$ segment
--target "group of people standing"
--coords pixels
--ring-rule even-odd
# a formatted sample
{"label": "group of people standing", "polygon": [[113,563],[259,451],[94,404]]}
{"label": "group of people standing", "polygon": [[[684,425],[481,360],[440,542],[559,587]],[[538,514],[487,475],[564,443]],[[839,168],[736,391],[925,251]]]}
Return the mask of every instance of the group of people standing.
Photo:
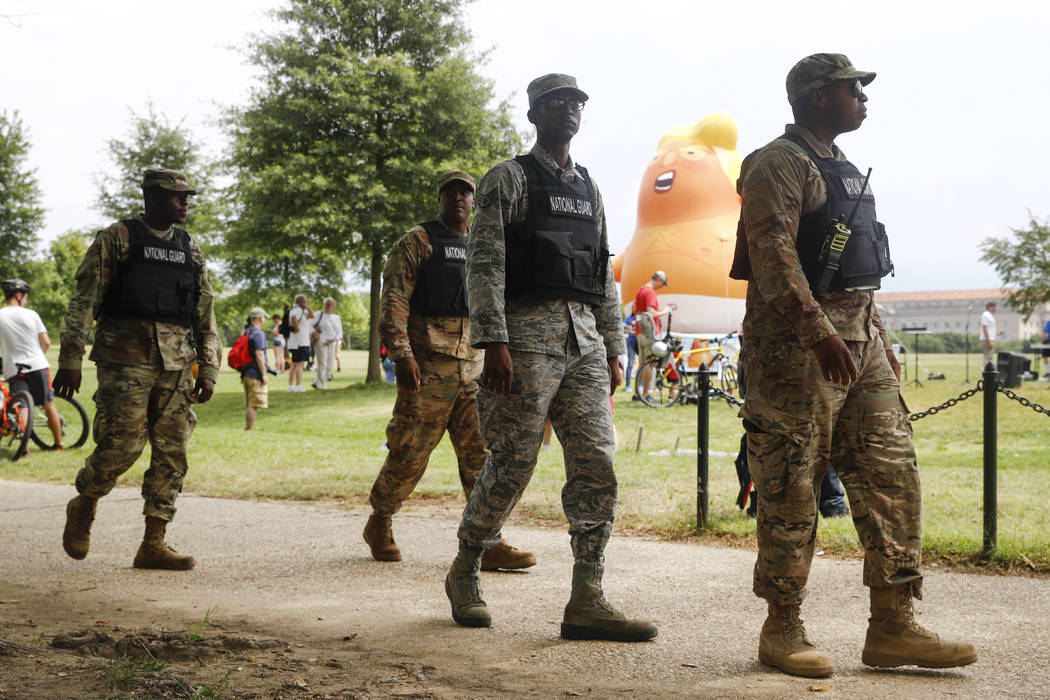
{"label": "group of people standing", "polygon": [[[447,172],[436,181],[439,216],[404,233],[384,268],[381,333],[395,367],[398,396],[387,432],[389,453],[371,491],[371,515],[362,535],[376,560],[397,562],[402,555],[392,533],[392,517],[419,481],[430,454],[446,430],[452,439],[467,500],[458,529],[458,550],[443,581],[455,623],[472,628],[494,624],[481,588],[480,570],[529,568],[536,558],[505,543],[501,531],[532,476],[548,418],[563,447],[566,481],[562,495],[574,560],[561,637],[637,642],[658,636],[654,622],[626,617],[603,595],[604,560],[618,498],[610,395],[624,378],[618,359],[625,351],[620,305],[608,258],[608,231],[601,195],[591,175],[568,154],[588,98],[572,76],[547,73],[528,84],[528,119],[537,129],[532,151],[495,164],[478,183],[464,171]],[[757,650],[760,661],[790,674],[825,677],[834,671],[827,655],[809,642],[800,615],[816,538],[818,487],[830,462],[839,467],[864,551],[863,581],[871,590],[871,615],[861,659],[870,666],[954,667],[977,661],[972,645],[942,640],[916,623],[912,600],[922,598],[920,490],[911,430],[899,397],[899,368],[874,305],[873,291],[892,266],[870,188],[833,140],[859,127],[866,115],[866,87],[876,74],[859,71],[841,54],[813,54],[793,66],[786,81],[794,119],[785,134],[745,159],[738,187],[743,203],[733,274],[749,280],[742,360],[749,379],[742,416],[747,434],[747,458],[758,492],[755,594],[768,603]],[[185,470],[185,445],[196,419],[191,404],[209,400],[219,361],[211,289],[199,250],[175,224],[184,220],[188,182],[173,171],[148,171],[143,183],[146,213],[102,230],[77,273],[77,290],[63,326],[57,393],[78,389],[83,342],[97,314],[95,358],[99,366],[97,447],[75,480],[78,494],[68,505],[64,547],[74,559],[86,557],[96,502],[137,457],[148,436],[155,448],[143,486],[147,531],[134,566],[183,569],[194,566],[162,541]],[[816,255],[827,230],[853,208],[852,238],[832,270]],[[304,299],[296,299],[296,334],[314,318]],[[306,359],[292,347],[293,370]],[[195,385],[188,369],[193,362],[201,364]]]}

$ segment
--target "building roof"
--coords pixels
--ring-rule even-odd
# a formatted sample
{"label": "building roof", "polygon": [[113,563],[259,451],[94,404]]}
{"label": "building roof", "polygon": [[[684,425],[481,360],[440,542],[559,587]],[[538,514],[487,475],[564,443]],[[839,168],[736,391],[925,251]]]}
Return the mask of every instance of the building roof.
{"label": "building roof", "polygon": [[881,303],[961,300],[1002,300],[1014,291],[1013,289],[993,288],[989,289],[950,290],[905,292],[876,292],[876,301]]}

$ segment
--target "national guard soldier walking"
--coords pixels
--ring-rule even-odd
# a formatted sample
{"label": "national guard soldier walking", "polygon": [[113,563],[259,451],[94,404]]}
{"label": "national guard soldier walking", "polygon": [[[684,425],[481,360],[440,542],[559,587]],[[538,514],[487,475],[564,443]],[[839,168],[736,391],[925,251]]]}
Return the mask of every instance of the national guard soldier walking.
{"label": "national guard soldier walking", "polygon": [[617,293],[609,266],[606,222],[599,191],[585,169],[574,164],[568,153],[587,97],[570,75],[548,74],[528,85],[529,121],[537,127],[537,142],[529,154],[496,164],[482,179],[466,257],[472,344],[486,350],[478,403],[483,434],[491,452],[468,501],[459,529],[459,551],[444,582],[455,622],[467,626],[489,626],[492,620],[481,594],[478,572],[484,549],[499,542],[500,531],[532,476],[544,430],[548,415],[563,447],[567,481],[561,493],[575,559],[570,597],[560,630],[563,638],[643,641],[655,637],[658,629],[651,622],[627,619],[605,600],[601,587],[605,548],[611,532],[617,493],[610,395],[623,378],[617,357],[625,352]]}
{"label": "national guard soldier walking", "polygon": [[[397,398],[386,434],[389,453],[371,491],[372,513],[362,534],[376,561],[401,561],[401,552],[393,538],[391,520],[424,474],[430,455],[447,429],[458,459],[461,484],[468,496],[488,455],[478,424],[476,376],[480,368],[482,352],[471,346],[464,271],[469,218],[474,204],[475,180],[463,171],[451,171],[438,178],[439,217],[408,230],[395,246],[384,268],[380,321],[381,337],[395,366]],[[528,568],[537,562],[532,554],[517,550],[502,540],[487,551],[481,567],[487,570]]]}
{"label": "national guard soldier walking", "polygon": [[[64,551],[74,559],[86,558],[97,500],[111,491],[119,477],[133,465],[149,439],[152,450],[150,465],[143,478],[145,536],[132,564],[138,568],[187,570],[194,567],[194,557],[179,555],[164,542],[165,528],[175,515],[175,501],[187,470],[186,447],[197,420],[192,404],[210,400],[218,373],[220,347],[213,310],[213,293],[202,252],[178,226],[186,220],[189,196],[196,193],[182,173],[168,169],[146,170],[142,184],[145,212],[137,217],[120,221],[99,232],[76,273],[77,287],[61,326],[59,369],[53,382],[55,393],[68,399],[80,388],[82,359],[88,334],[96,318],[95,341],[90,357],[97,365],[98,383],[94,424],[96,447],[75,479],[78,495],[69,502],[63,540]],[[192,365],[200,365],[195,385]]]}
{"label": "national guard soldier walking", "polygon": [[876,219],[874,198],[866,176],[853,166],[834,143],[836,136],[859,128],[867,113],[865,87],[876,75],[858,70],[842,54],[814,54],[798,62],[787,75],[787,91],[794,117],[785,134],[745,159],[738,186],[743,205],[732,277],[749,280],[741,357],[748,384],[742,416],[747,434],[748,463],[758,491],[757,529],[758,555],[754,573],[754,593],[768,602],[768,616],[760,632],[759,660],[787,673],[814,677],[832,674],[830,658],[809,642],[799,615],[816,539],[819,485],[829,463],[834,464],[847,491],[860,542],[864,548],[863,583],[870,587],[871,614],[861,661],[877,668],[907,665],[942,668],[966,665],[977,660],[971,645],[945,641],[917,624],[911,601],[922,596],[920,486],[910,423],[899,393],[899,367],[875,307],[874,292],[892,268],[885,228]]}

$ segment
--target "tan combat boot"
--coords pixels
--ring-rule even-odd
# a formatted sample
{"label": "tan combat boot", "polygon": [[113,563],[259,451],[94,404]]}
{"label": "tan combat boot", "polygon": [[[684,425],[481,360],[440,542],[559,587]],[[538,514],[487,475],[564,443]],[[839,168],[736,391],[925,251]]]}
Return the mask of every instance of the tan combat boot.
{"label": "tan combat boot", "polygon": [[392,536],[392,517],[374,513],[369,517],[363,532],[363,539],[368,545],[374,560],[396,562],[402,559],[400,551]]}
{"label": "tan combat boot", "polygon": [[650,621],[628,619],[605,600],[601,587],[601,582],[604,569],[602,558],[598,557],[594,562],[583,558],[577,559],[574,564],[570,601],[565,608],[561,629],[561,638],[577,640],[599,639],[626,642],[638,642],[650,640],[657,636],[657,627]]}
{"label": "tan combat boot", "polygon": [[165,543],[164,538],[167,522],[160,518],[147,516],[146,520],[145,537],[135,557],[133,564],[134,568],[177,570],[189,570],[195,567],[195,559],[191,556],[180,555]]}
{"label": "tan combat boot", "polygon": [[68,556],[78,560],[84,559],[89,552],[90,538],[90,530],[95,516],[97,499],[81,495],[77,495],[68,502],[66,510],[67,518],[63,535],[63,547]]}
{"label": "tan combat boot", "polygon": [[501,570],[512,570],[529,568],[536,564],[536,557],[531,553],[518,550],[501,539],[498,544],[486,550],[482,559],[481,570],[486,571]]}
{"label": "tan combat boot", "polygon": [[481,595],[479,575],[482,553],[481,549],[473,549],[461,546],[457,555],[445,579],[445,590],[451,604],[452,616],[457,624],[469,627],[491,627],[491,616]]}
{"label": "tan combat boot", "polygon": [[806,677],[825,677],[833,674],[833,668],[829,657],[814,646],[808,641],[800,615],[800,605],[783,605],[768,600],[768,614],[761,631],[759,649],[759,660],[788,674]]}
{"label": "tan combat boot", "polygon": [[896,667],[904,665],[915,665],[926,668],[947,668],[968,665],[978,660],[974,646],[966,643],[942,641],[937,634],[927,631],[915,621],[911,591],[907,586],[876,588],[870,589],[871,613],[862,658],[863,664],[876,667]]}

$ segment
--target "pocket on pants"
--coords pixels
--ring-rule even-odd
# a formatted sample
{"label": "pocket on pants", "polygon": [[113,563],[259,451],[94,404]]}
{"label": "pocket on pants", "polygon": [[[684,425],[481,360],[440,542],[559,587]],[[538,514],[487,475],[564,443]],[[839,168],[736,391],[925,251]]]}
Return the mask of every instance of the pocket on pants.
{"label": "pocket on pants", "polygon": [[748,467],[759,493],[774,495],[784,492],[790,484],[800,479],[810,480],[810,445],[813,434],[813,426],[810,420],[783,411],[754,400],[748,399],[741,412],[747,434]]}

